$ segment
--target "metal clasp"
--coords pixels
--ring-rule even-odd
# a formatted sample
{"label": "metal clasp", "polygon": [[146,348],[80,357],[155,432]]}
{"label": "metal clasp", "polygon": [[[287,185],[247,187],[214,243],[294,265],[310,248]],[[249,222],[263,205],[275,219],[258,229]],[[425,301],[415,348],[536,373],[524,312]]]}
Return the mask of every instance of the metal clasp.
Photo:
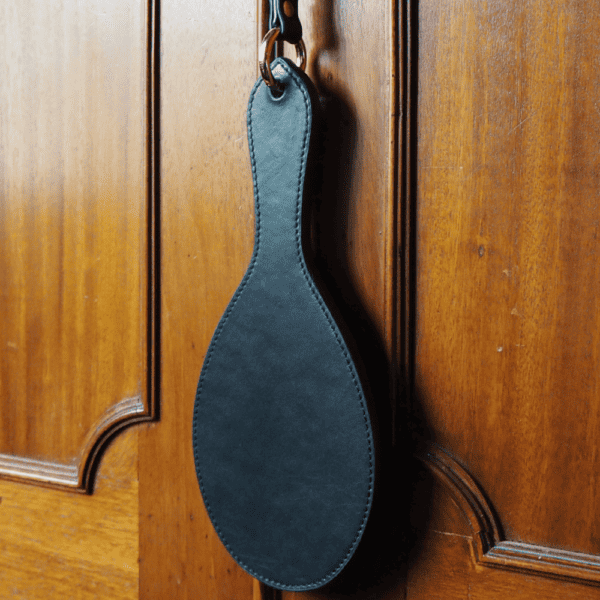
{"label": "metal clasp", "polygon": [[[282,87],[274,77],[272,73],[270,65],[273,59],[273,51],[278,37],[280,33],[280,29],[276,27],[270,30],[263,39],[259,49],[259,66],[261,74],[266,85],[270,88],[278,91],[282,91]],[[304,71],[306,66],[306,48],[301,37],[295,45],[296,51],[296,63],[297,67]]]}

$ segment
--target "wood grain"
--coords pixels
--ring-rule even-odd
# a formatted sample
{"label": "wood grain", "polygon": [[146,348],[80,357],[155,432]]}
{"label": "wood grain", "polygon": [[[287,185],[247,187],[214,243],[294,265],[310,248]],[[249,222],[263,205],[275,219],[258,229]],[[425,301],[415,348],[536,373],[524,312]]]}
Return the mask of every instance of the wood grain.
{"label": "wood grain", "polygon": [[[441,598],[445,600],[482,599],[507,600],[515,597],[520,599],[589,598],[600,598],[600,586],[589,578],[595,574],[588,572],[588,581],[584,583],[585,557],[563,555],[567,568],[560,569],[557,550],[551,557],[546,549],[538,548],[538,554],[534,556],[534,549],[521,543],[495,541],[495,546],[486,551],[482,538],[493,539],[494,535],[489,530],[489,522],[494,519],[479,492],[473,488],[474,483],[459,465],[435,448],[430,448],[434,455],[426,459],[428,472],[434,477],[422,497],[423,505],[421,509],[427,517],[422,523],[424,532],[413,547],[407,561],[407,599]],[[553,563],[544,577],[540,577],[544,562]],[[512,547],[512,556],[509,551],[493,556],[498,549]],[[480,498],[475,504],[463,486]],[[521,558],[529,550],[530,564]],[[538,569],[535,576],[531,569]],[[482,512],[488,515],[484,519]]]}
{"label": "wood grain", "polygon": [[144,2],[78,2],[71,0],[51,3],[31,0],[3,3],[0,9],[0,77],[3,82],[0,94],[0,418],[0,474],[80,489],[91,489],[89,474],[94,457],[116,427],[151,415],[146,381],[150,358],[147,338],[149,273],[148,236],[149,218],[147,134],[148,5]]}
{"label": "wood grain", "polygon": [[257,2],[245,0],[234,7],[230,3],[192,2],[164,3],[161,9],[160,87],[161,261],[162,312],[161,355],[161,422],[140,432],[140,598],[189,598],[259,600],[262,589],[230,558],[213,529],[204,508],[195,473],[191,440],[192,412],[197,382],[206,349],[220,316],[243,275],[253,246],[253,195],[246,136],[246,103],[257,74]]}
{"label": "wood grain", "polygon": [[424,540],[419,558],[409,573],[406,600],[421,600],[425,598],[439,600],[529,600],[542,598],[546,600],[557,600],[565,598],[576,600],[592,600],[600,597],[600,590],[568,581],[550,580],[482,567],[477,568],[472,564],[469,553],[469,538],[440,532],[430,532]]}
{"label": "wood grain", "polygon": [[[443,493],[450,494],[454,502],[461,510],[462,518],[468,525],[472,558],[476,565],[583,582],[587,585],[600,585],[600,556],[539,546],[520,541],[511,541],[505,540],[497,517],[482,491],[469,474],[450,456],[436,446],[430,445],[419,453],[419,459],[440,486],[444,487]],[[428,517],[427,528],[429,532],[437,526],[431,523],[432,513]],[[455,534],[454,524],[449,532],[437,525],[439,531]],[[431,490],[431,499],[440,494],[440,490]]]}
{"label": "wood grain", "polygon": [[[220,543],[204,510],[196,479],[191,448],[191,417],[198,376],[215,326],[245,272],[252,251],[254,232],[254,207],[246,132],[246,103],[257,74],[257,33],[264,29],[260,14],[263,3],[238,3],[232,20],[229,6],[206,2],[163,5],[161,47],[162,394],[160,425],[150,427],[140,437],[141,597],[248,598],[257,593],[251,578],[238,568]],[[393,286],[389,256],[395,237],[390,179],[394,164],[390,152],[392,80],[387,56],[390,51],[388,29],[381,29],[378,20],[390,27],[384,6],[357,15],[350,4],[307,3],[303,7],[310,74],[327,100],[328,129],[324,189],[315,216],[315,247],[318,261],[333,283],[330,287],[356,334],[372,373],[379,403],[389,408],[388,367],[392,342],[391,293]],[[369,39],[369,51],[386,57],[375,70],[370,59],[352,40],[363,35]]]}
{"label": "wood grain", "polygon": [[71,598],[75,600],[109,599],[138,600],[138,527],[137,430],[130,430],[116,439],[106,452],[96,478],[95,495],[66,494],[62,491],[32,487],[21,483],[0,481],[0,584],[0,597],[10,599],[46,600],[50,598]]}
{"label": "wood grain", "polygon": [[[323,160],[326,177],[313,216],[315,260],[355,337],[373,392],[385,439],[397,429],[388,409],[399,403],[394,369],[417,380],[411,426],[452,454],[451,470],[413,470],[403,446],[387,478],[403,495],[385,495],[394,512],[373,508],[391,531],[371,546],[402,561],[398,573],[381,587],[360,582],[345,592],[281,593],[265,587],[236,567],[213,531],[198,491],[191,449],[191,415],[198,375],[213,331],[250,258],[254,234],[252,188],[245,128],[246,103],[257,74],[256,46],[264,30],[264,1],[163,3],[161,23],[161,79],[153,82],[162,102],[160,130],[148,131],[148,6],[64,0],[51,5],[31,0],[0,4],[0,181],[0,469],[80,483],[81,448],[92,447],[112,406],[151,413],[148,382],[150,337],[161,332],[161,421],[117,437],[99,468],[94,496],[74,495],[0,480],[0,597],[288,600],[335,598],[481,600],[600,599],[596,573],[600,554],[597,509],[599,406],[598,215],[600,115],[597,105],[600,10],[591,2],[530,0],[517,4],[449,0],[403,4],[305,0],[301,5],[310,74],[322,93],[328,126]],[[152,262],[160,245],[162,310],[148,329]],[[150,240],[153,191],[161,191],[161,227]],[[389,518],[407,512],[409,549]],[[151,190],[150,159],[159,161],[161,190]]]}
{"label": "wood grain", "polygon": [[595,555],[600,553],[597,519],[598,439],[600,420],[598,353],[600,334],[598,259],[600,114],[595,103],[600,76],[593,66],[599,51],[600,11],[595,3],[531,1],[508,7],[503,2],[426,2],[420,4],[419,57],[419,94],[417,355],[418,403],[433,438],[457,456],[483,488],[498,515],[508,540]]}

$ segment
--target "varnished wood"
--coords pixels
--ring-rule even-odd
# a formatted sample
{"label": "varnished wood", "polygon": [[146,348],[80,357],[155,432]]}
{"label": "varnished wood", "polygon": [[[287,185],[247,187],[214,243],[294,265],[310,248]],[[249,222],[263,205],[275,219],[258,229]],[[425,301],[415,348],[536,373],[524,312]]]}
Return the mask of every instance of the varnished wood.
{"label": "varnished wood", "polygon": [[[495,564],[536,570],[549,576],[579,578],[584,591],[597,576],[599,549],[597,536],[599,399],[598,224],[598,134],[600,115],[595,107],[598,73],[591,67],[599,49],[600,13],[595,3],[556,3],[539,0],[508,7],[502,2],[424,2],[419,3],[418,93],[417,300],[416,411],[425,433],[457,457],[481,486],[499,520],[504,539],[486,557]],[[481,566],[476,569],[481,586],[471,597],[559,597],[540,575],[536,595],[524,584],[526,577]],[[597,591],[579,592],[569,587],[568,597],[596,597]],[[468,580],[471,566],[462,575]]]}
{"label": "varnished wood", "polygon": [[[495,536],[489,525],[496,517],[470,477],[453,459],[438,449],[431,447],[420,455],[432,480],[427,482],[418,498],[423,504],[421,510],[422,516],[414,521],[423,531],[410,553],[407,561],[406,598],[414,600],[433,598],[448,600],[459,600],[474,598],[489,600],[516,598],[524,600],[543,598],[552,600],[562,597],[593,600],[600,597],[600,586],[589,579],[590,573],[585,574],[585,556],[577,557],[556,551],[552,557],[543,549],[538,547],[538,555],[530,562],[515,560],[517,552],[492,555],[501,547],[530,551],[532,560],[534,548],[521,543],[495,541],[495,546],[482,553],[486,546],[481,534],[490,541]],[[545,576],[540,573],[543,562],[553,563]],[[567,568],[560,572],[560,557],[568,562]],[[581,581],[587,576],[588,582]],[[537,569],[536,575],[531,569]]]}
{"label": "varnished wood", "polygon": [[477,565],[573,580],[583,581],[590,585],[600,585],[600,557],[596,555],[574,552],[540,546],[521,541],[504,540],[498,518],[477,484],[459,464],[439,448],[432,445],[420,451],[419,458],[451,495],[460,508],[469,525],[471,542],[471,553],[474,561]]}
{"label": "varnished wood", "polygon": [[149,417],[147,407],[139,397],[125,399],[106,410],[96,422],[92,424],[82,444],[77,463],[69,465],[46,460],[39,460],[11,455],[0,455],[0,473],[3,478],[19,481],[26,481],[35,484],[78,492],[91,492],[93,488],[93,473],[109,440],[121,428],[139,421],[146,421]]}
{"label": "varnished wood", "polygon": [[[233,20],[227,6],[206,2],[162,6],[161,74],[162,380],[161,422],[145,431],[140,439],[141,597],[234,597],[242,600],[255,594],[252,579],[243,573],[225,551],[208,520],[197,485],[191,450],[191,416],[198,376],[213,330],[243,275],[251,255],[254,233],[254,204],[246,134],[246,107],[249,94],[258,74],[256,49],[264,26],[255,2],[237,3]],[[301,13],[308,50],[309,73],[328,102],[329,145],[325,149],[327,176],[315,219],[315,243],[321,267],[331,275],[332,291],[364,343],[366,359],[378,375],[372,387],[386,390],[376,400],[388,406],[387,367],[392,339],[394,262],[390,263],[395,236],[391,179],[395,165],[390,156],[393,116],[389,11],[383,6],[354,15],[351,6],[304,2]],[[351,41],[361,34],[368,38],[368,52]],[[373,70],[372,55],[387,57]]]}
{"label": "varnished wood", "polygon": [[323,2],[307,0],[300,4],[299,13],[309,54],[307,73],[314,81],[325,100],[327,137],[324,150],[325,175],[316,218],[316,249],[322,262],[322,268],[332,271],[336,278],[329,287],[340,287],[339,305],[364,314],[363,319],[378,337],[388,360],[392,357],[396,289],[394,280],[397,245],[395,224],[396,210],[396,180],[395,166],[397,137],[395,47],[396,21],[394,5],[364,6],[357,12],[351,2]]}
{"label": "varnished wood", "polygon": [[61,490],[46,489],[17,482],[0,481],[0,598],[7,599],[26,598],[30,600],[46,600],[50,598],[71,598],[75,600],[109,599],[134,600],[138,599],[138,526],[137,431],[133,429],[118,437],[107,449],[97,475],[95,493],[91,495],[69,494]]}
{"label": "varnished wood", "polygon": [[406,600],[421,600],[425,598],[437,600],[496,600],[500,598],[515,598],[519,600],[531,600],[541,598],[545,600],[558,600],[564,598],[579,600],[592,600],[600,597],[600,589],[593,587],[584,586],[576,582],[527,576],[521,573],[509,573],[500,570],[474,566],[470,554],[470,537],[451,534],[433,530],[423,539],[418,558],[410,572],[407,583]]}
{"label": "varnished wood", "polygon": [[541,598],[545,600],[557,600],[565,598],[576,600],[589,600],[600,597],[596,588],[591,588],[572,582],[530,577],[519,574],[507,575],[506,571],[474,567],[471,561],[468,537],[449,535],[442,532],[432,532],[423,541],[423,546],[415,567],[411,572],[408,582],[406,600],[419,600],[426,598],[436,600],[496,600],[500,598],[513,598],[519,600],[531,600]]}
{"label": "varnished wood", "polygon": [[214,329],[250,258],[253,240],[253,196],[246,137],[246,103],[257,73],[257,6],[255,0],[235,4],[206,2],[164,3],[161,8],[160,62],[161,285],[161,421],[140,432],[140,598],[235,598],[241,600],[259,600],[262,590],[229,556],[219,540],[205,512],[196,478],[191,447],[191,422],[194,397],[203,357]]}
{"label": "varnished wood", "polygon": [[34,0],[1,4],[0,19],[2,44],[0,110],[3,116],[0,131],[0,383],[0,475],[80,491],[93,489],[91,474],[108,440],[120,427],[152,417],[153,405],[149,397],[148,374],[152,369],[152,339],[148,337],[149,309],[154,303],[148,230],[152,225],[147,138],[152,114],[148,109],[149,12],[147,2],[78,3],[67,0],[52,5]]}
{"label": "varnished wood", "polygon": [[[403,406],[396,389],[417,375],[411,416],[398,411],[398,441],[396,515],[407,512],[411,526],[386,547],[402,564],[385,586],[358,586],[340,596],[384,600],[599,599],[597,510],[598,382],[598,111],[595,105],[600,17],[595,4],[533,0],[509,6],[499,1],[380,3],[304,0],[300,4],[308,52],[308,71],[324,97],[328,127],[323,158],[326,175],[313,217],[316,264],[357,339],[386,439],[396,430],[387,407]],[[31,1],[24,6],[32,20],[0,5],[1,40],[32,33],[30,46],[4,45],[0,115],[0,193],[0,335],[0,447],[2,468],[85,489],[80,448],[99,458],[111,430],[106,411],[119,406],[144,417],[156,406],[147,383],[161,380],[161,421],[126,433],[109,448],[100,467],[94,495],[77,495],[0,480],[0,597],[201,598],[248,600],[310,600],[340,597],[334,590],[284,594],[263,586],[243,572],[226,553],[206,515],[194,474],[190,427],[196,383],[210,337],[250,258],[254,233],[252,186],[246,138],[245,105],[257,74],[257,44],[265,29],[264,0],[163,3],[160,34],[145,21],[155,8],[129,14],[128,28],[111,33],[128,5],[108,10],[93,3],[48,5]],[[406,442],[410,432],[439,444],[439,453],[425,452],[423,470],[412,466]],[[117,299],[105,314],[77,294],[88,288],[100,299]],[[66,113],[82,101],[84,128],[67,128]],[[159,93],[160,129],[152,129],[146,101]],[[62,402],[39,405],[39,380]],[[70,72],[85,75],[83,101],[67,95],[78,86]],[[160,335],[161,360],[155,373],[147,356]],[[97,355],[111,358],[111,378],[95,369]],[[98,404],[90,390],[110,390],[110,403]],[[161,288],[161,314],[153,314],[152,292]],[[33,85],[47,85],[46,94],[22,94]],[[64,404],[65,390],[73,392],[75,410]],[[97,343],[107,345],[102,354],[84,354]],[[147,220],[160,207],[161,224]],[[22,387],[23,404],[11,402]],[[152,273],[161,258],[161,279]],[[160,40],[162,80],[157,74]],[[21,137],[8,136],[7,122]],[[36,41],[41,30],[49,47]],[[160,190],[151,173],[160,171]],[[97,248],[106,249],[96,266]]]}

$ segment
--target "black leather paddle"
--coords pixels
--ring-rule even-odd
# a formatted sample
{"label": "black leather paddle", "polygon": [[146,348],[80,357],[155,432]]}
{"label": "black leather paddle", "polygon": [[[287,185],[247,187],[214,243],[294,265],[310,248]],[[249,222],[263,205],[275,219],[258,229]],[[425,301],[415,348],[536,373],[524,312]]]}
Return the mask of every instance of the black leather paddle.
{"label": "black leather paddle", "polygon": [[374,453],[372,429],[361,383],[349,350],[308,269],[304,254],[305,227],[303,209],[314,167],[312,153],[321,109],[315,88],[303,72],[287,59],[277,59],[272,65],[272,73],[284,91],[276,97],[260,78],[251,93],[248,109],[248,135],[256,205],[255,246],[250,265],[216,329],[200,375],[193,417],[193,448],[198,479],[207,511],[219,536],[235,560],[249,573],[273,587],[290,590],[306,590],[319,587],[333,579],[350,560],[364,531],[372,502],[374,482]]}

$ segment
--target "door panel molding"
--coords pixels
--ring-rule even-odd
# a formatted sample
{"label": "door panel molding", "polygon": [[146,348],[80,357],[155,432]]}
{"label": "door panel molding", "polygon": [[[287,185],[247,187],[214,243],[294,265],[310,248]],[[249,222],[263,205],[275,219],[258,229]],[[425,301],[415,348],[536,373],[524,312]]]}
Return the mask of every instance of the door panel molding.
{"label": "door panel molding", "polygon": [[447,490],[460,508],[472,532],[471,549],[475,564],[494,568],[531,573],[542,576],[573,580],[590,584],[600,584],[600,558],[594,555],[568,551],[504,539],[500,523],[493,508],[487,499],[486,494],[464,468],[443,449],[433,444],[427,444],[417,453],[417,457],[431,473]]}
{"label": "door panel molding", "polygon": [[0,14],[6,38],[3,79],[11,82],[0,95],[0,104],[10,126],[0,131],[0,153],[8,158],[0,171],[0,269],[3,273],[0,346],[0,478],[91,494],[96,467],[109,441],[125,427],[157,417],[158,290],[158,193],[157,164],[158,108],[157,9],[155,0],[104,3],[100,11],[94,1],[80,8],[70,1],[56,10],[34,0],[28,0],[21,10],[29,13],[33,30],[47,32],[28,39],[21,12]]}
{"label": "door panel molding", "polygon": [[132,424],[148,420],[147,408],[140,396],[124,400],[109,408],[89,431],[79,458],[76,465],[62,464],[50,461],[36,460],[31,458],[0,454],[0,472],[4,478],[14,480],[22,480],[51,487],[65,488],[73,491],[90,492],[93,488],[93,475],[97,461],[99,460],[107,444],[117,432]]}

